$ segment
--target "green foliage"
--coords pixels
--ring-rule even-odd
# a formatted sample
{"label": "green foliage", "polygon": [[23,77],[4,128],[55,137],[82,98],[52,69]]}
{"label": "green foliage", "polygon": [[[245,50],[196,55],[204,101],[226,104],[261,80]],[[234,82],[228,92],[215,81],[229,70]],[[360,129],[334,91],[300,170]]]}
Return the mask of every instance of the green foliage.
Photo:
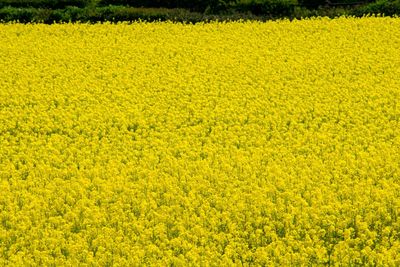
{"label": "green foliage", "polygon": [[364,14],[383,14],[389,16],[397,15],[400,14],[400,1],[398,0],[394,1],[378,0],[378,1],[361,7],[355,10],[354,10],[353,14],[357,16],[361,16]]}
{"label": "green foliage", "polygon": [[201,14],[192,12],[182,9],[171,9],[149,8],[138,8],[118,6],[111,6],[107,7],[85,8],[72,7],[68,7],[64,9],[55,10],[47,9],[23,8],[18,8],[8,7],[0,9],[0,21],[6,22],[11,21],[18,21],[23,23],[34,22],[42,22],[47,23],[76,21],[85,22],[109,21],[113,22],[122,21],[135,21],[139,20],[152,21],[164,21],[169,20],[178,21],[197,22],[203,20],[203,16]]}
{"label": "green foliage", "polygon": [[309,9],[315,9],[326,4],[327,3],[326,0],[301,0],[299,1],[301,5]]}
{"label": "green foliage", "polygon": [[353,7],[357,8],[357,6],[371,2],[371,0],[299,0],[299,3],[301,6],[311,10],[321,9],[321,8],[325,9],[329,8],[330,9],[349,7]]}
{"label": "green foliage", "polygon": [[99,7],[93,10],[94,12],[88,13],[85,19],[86,20],[94,22],[97,21],[114,21],[112,22],[121,21],[134,21],[139,19],[149,21],[155,21],[159,20],[162,21],[171,20],[179,17],[189,12],[183,10],[167,9],[145,8],[137,8],[117,6],[111,6],[107,7]]}
{"label": "green foliage", "polygon": [[42,8],[57,9],[64,8],[68,6],[83,7],[90,5],[92,2],[92,0],[0,0],[0,8],[10,6],[10,7],[27,8]]}
{"label": "green foliage", "polygon": [[[77,21],[85,22],[108,21],[114,22],[121,21],[135,21],[139,20],[154,21],[160,21],[195,22],[215,20],[237,20],[241,19],[260,20],[276,19],[284,17],[291,19],[324,16],[331,18],[346,15],[361,17],[367,14],[384,14],[389,16],[400,14],[400,0],[393,1],[381,0],[369,4],[354,6],[336,6],[319,6],[315,2],[311,4],[304,1],[326,1],[324,0],[242,0],[238,2],[234,1],[199,1],[196,7],[196,1],[190,3],[194,4],[189,8],[189,2],[173,0],[162,1],[166,7],[140,7],[151,3],[156,6],[156,1],[144,0],[133,1],[127,0],[31,0],[27,1],[19,0],[0,0],[0,22],[17,21],[25,23],[30,22],[42,22],[47,23]],[[356,1],[354,0],[342,0],[346,1]],[[172,8],[177,6],[182,8]]]}
{"label": "green foliage", "polygon": [[240,12],[249,12],[256,15],[270,15],[277,16],[275,15],[284,16],[289,16],[293,13],[294,9],[297,4],[297,0],[252,0],[248,1],[242,1],[237,4],[236,9]]}
{"label": "green foliage", "polygon": [[99,5],[105,6],[110,5],[123,5],[135,7],[153,7],[176,8],[183,8],[191,10],[191,11],[204,12],[207,10],[211,10],[213,12],[221,11],[227,8],[232,4],[236,2],[236,0],[100,0]]}
{"label": "green foliage", "polygon": [[0,20],[5,22],[12,21],[17,21],[25,23],[33,21],[35,21],[35,17],[37,17],[38,13],[39,13],[37,9],[31,8],[17,8],[8,7],[0,9]]}

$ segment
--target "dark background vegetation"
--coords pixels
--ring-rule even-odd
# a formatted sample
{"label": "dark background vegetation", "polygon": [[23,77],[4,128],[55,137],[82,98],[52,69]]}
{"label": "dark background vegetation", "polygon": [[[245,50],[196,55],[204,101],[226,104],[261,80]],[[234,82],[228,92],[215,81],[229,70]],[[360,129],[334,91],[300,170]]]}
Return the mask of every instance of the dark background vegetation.
{"label": "dark background vegetation", "polygon": [[264,20],[284,18],[290,19],[317,16],[324,16],[333,17],[345,15],[352,16],[361,16],[369,14],[378,14],[390,16],[400,14],[400,0],[0,0],[0,21],[5,22],[14,21],[25,22],[42,22],[47,23],[76,21],[85,22],[110,21],[114,22],[142,20],[151,21],[162,21],[169,20],[183,22],[194,22],[216,20],[231,20],[246,19]]}

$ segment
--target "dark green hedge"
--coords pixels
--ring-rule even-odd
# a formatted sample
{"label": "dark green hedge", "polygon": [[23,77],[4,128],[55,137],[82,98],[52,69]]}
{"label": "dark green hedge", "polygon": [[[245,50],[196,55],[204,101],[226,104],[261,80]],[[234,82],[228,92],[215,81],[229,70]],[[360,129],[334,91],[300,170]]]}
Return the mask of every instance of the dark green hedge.
{"label": "dark green hedge", "polygon": [[124,21],[135,21],[139,20],[150,21],[164,21],[168,20],[172,21],[191,22],[198,22],[203,20],[204,16],[200,13],[196,13],[181,9],[162,9],[140,8],[135,8],[119,6],[112,6],[110,7],[82,8],[74,7],[68,7],[64,9],[60,9],[54,10],[50,9],[22,8],[17,8],[9,7],[0,9],[0,21],[4,22],[17,21],[24,23],[33,22],[42,22],[46,23],[63,22],[102,22],[109,21],[113,22]]}
{"label": "dark green hedge", "polygon": [[98,4],[101,6],[116,5],[122,5],[134,7],[153,7],[176,8],[181,8],[188,9],[192,11],[200,12],[204,12],[208,10],[215,12],[218,12],[226,9],[230,6],[234,4],[237,0],[100,0]]}
{"label": "dark green hedge", "polygon": [[376,1],[378,2],[367,4],[369,5],[362,6],[354,10],[353,14],[357,16],[361,16],[364,14],[382,14],[387,16],[400,15],[400,0],[393,1],[381,0]]}
{"label": "dark green hedge", "polygon": [[8,6],[12,7],[25,8],[41,8],[56,9],[60,9],[64,8],[68,6],[74,6],[83,8],[91,4],[93,0],[0,0],[0,8],[6,7]]}
{"label": "dark green hedge", "polygon": [[244,13],[249,12],[255,15],[267,15],[272,16],[278,14],[282,16],[289,16],[293,14],[296,5],[298,5],[297,0],[262,0],[264,1],[256,0],[245,2],[240,2],[236,4],[235,9],[240,12]]}
{"label": "dark green hedge", "polygon": [[6,7],[0,8],[0,21],[4,22],[17,21],[24,23],[33,22],[42,22],[46,23],[61,22],[100,22],[109,21],[113,22],[124,21],[135,21],[139,20],[152,21],[165,21],[167,20],[179,22],[195,22],[215,20],[237,20],[241,19],[262,20],[277,19],[285,17],[290,19],[297,18],[303,18],[315,16],[322,16],[335,17],[345,15],[358,16],[362,16],[366,14],[371,14],[400,15],[400,0],[392,1],[387,1],[379,0],[378,2],[354,7],[350,6],[346,7],[322,7],[315,9],[307,9],[287,0],[287,2],[280,2],[277,0],[269,0],[271,4],[262,6],[254,5],[242,6],[236,10],[216,15],[197,12],[192,12],[186,9],[148,8],[140,8],[121,6],[91,7],[80,8],[71,6],[61,9],[39,8],[26,8]]}

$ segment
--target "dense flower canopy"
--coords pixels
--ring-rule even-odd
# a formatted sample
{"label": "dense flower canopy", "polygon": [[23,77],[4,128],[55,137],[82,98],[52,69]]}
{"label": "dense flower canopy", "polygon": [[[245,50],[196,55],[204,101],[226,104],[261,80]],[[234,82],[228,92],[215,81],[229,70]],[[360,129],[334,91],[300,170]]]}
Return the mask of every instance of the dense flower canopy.
{"label": "dense flower canopy", "polygon": [[370,264],[400,266],[400,19],[366,17],[267,22],[229,22],[189,24],[159,23],[107,24],[0,24],[0,265],[52,265],[123,266],[156,265],[190,266],[273,265]]}

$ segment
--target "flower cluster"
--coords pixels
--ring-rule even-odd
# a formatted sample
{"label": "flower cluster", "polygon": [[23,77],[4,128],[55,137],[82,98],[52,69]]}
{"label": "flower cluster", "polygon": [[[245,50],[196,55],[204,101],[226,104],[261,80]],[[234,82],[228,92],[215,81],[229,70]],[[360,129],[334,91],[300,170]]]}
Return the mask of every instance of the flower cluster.
{"label": "flower cluster", "polygon": [[103,266],[221,266],[374,265],[400,266],[400,19],[364,17],[265,22],[221,22],[190,24],[161,23],[77,24],[0,24],[0,265]]}

